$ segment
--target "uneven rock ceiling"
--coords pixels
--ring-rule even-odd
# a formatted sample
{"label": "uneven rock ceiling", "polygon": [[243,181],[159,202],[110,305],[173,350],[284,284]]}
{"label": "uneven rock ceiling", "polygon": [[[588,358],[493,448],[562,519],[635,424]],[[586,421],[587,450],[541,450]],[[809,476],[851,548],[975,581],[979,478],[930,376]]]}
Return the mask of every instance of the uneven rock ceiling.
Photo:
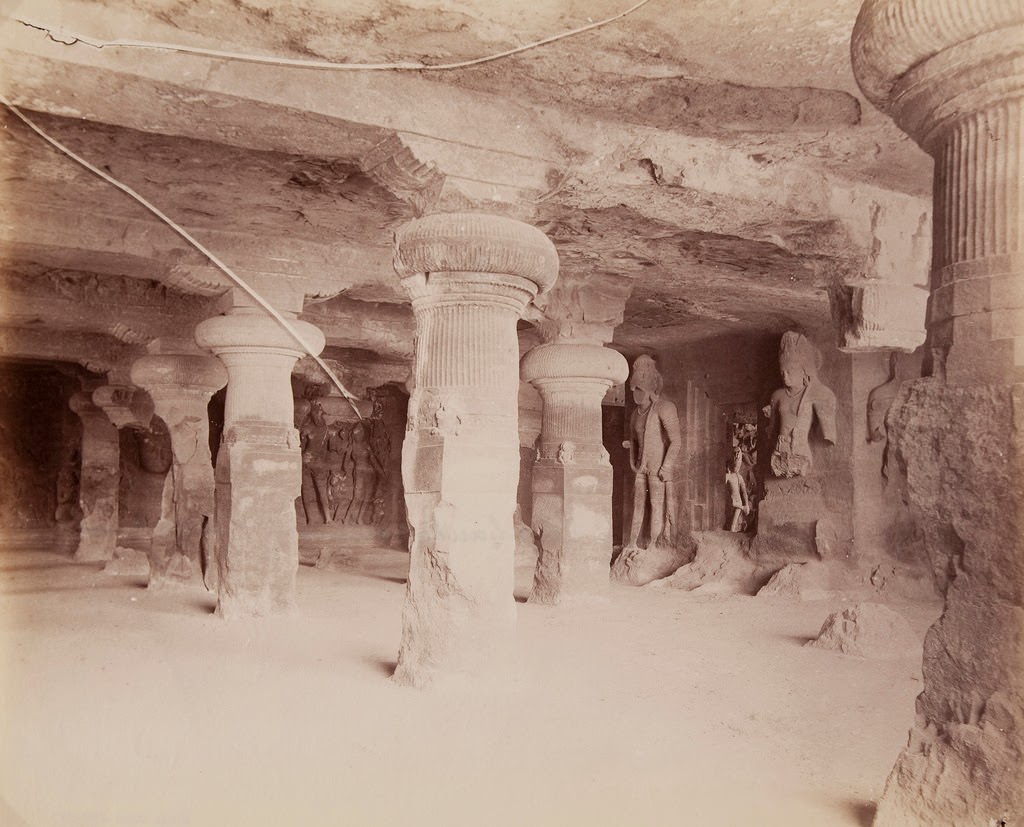
{"label": "uneven rock ceiling", "polygon": [[[559,248],[562,286],[540,309],[583,322],[617,326],[612,342],[627,353],[734,332],[776,334],[793,325],[830,335],[830,294],[862,278],[885,278],[885,239],[921,231],[927,222],[931,160],[863,99],[850,70],[849,38],[861,0],[655,0],[599,28],[473,67],[435,71],[342,71],[281,66],[131,47],[93,47],[73,38],[142,40],[280,57],[350,63],[450,63],[490,55],[619,14],[629,0],[292,0],[35,0],[6,6],[2,23],[2,93],[57,140],[145,196],[261,289],[306,293],[306,317],[326,331],[329,356],[400,362],[412,351],[412,314],[390,262],[393,228],[424,211],[474,209],[508,213],[542,228]],[[64,351],[106,353],[99,366],[156,338],[180,336],[194,321],[215,313],[228,281],[202,255],[131,199],[55,150],[5,111],[2,147],[4,194],[0,238],[0,343],[7,355],[60,357]]]}

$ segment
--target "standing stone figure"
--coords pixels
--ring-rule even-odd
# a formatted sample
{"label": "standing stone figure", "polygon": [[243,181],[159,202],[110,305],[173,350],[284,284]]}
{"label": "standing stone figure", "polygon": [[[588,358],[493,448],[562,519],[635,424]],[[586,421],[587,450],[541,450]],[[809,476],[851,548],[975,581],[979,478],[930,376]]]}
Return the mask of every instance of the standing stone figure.
{"label": "standing stone figure", "polygon": [[366,425],[361,421],[354,424],[351,431],[349,448],[345,463],[345,468],[350,468],[353,482],[353,495],[342,521],[347,523],[351,516],[355,524],[366,524],[372,522],[374,514],[373,498],[376,491],[378,479],[383,477],[385,473],[383,465],[372,449]]}
{"label": "standing stone figure", "polygon": [[640,356],[634,362],[629,385],[636,406],[630,417],[628,446],[630,465],[635,474],[632,517],[627,549],[637,549],[645,517],[649,516],[649,547],[658,544],[671,545],[677,502],[674,479],[675,468],[681,449],[680,430],[676,405],[669,400],[661,398],[663,380],[651,356]]}
{"label": "standing stone figure", "polygon": [[322,405],[318,399],[312,399],[309,404],[308,413],[305,420],[300,426],[300,441],[302,456],[302,482],[301,497],[307,524],[312,524],[312,514],[318,512],[323,523],[328,524],[333,522],[333,515],[329,498],[329,481],[333,463],[330,447],[331,430],[326,420]]}
{"label": "standing stone figure", "polygon": [[807,475],[813,465],[808,437],[816,416],[825,442],[833,444],[836,438],[835,410],[836,400],[834,393],[816,378],[820,354],[804,335],[794,331],[784,333],[780,345],[779,364],[784,386],[773,393],[769,405],[763,410],[769,417],[769,432],[777,436],[770,462],[773,473],[781,478]]}
{"label": "standing stone figure", "polygon": [[732,459],[726,462],[726,470],[725,483],[729,493],[729,504],[732,511],[727,530],[735,533],[744,530],[745,517],[751,513],[751,505],[747,486],[742,472],[743,466],[743,454],[741,450],[737,450],[734,454]]}

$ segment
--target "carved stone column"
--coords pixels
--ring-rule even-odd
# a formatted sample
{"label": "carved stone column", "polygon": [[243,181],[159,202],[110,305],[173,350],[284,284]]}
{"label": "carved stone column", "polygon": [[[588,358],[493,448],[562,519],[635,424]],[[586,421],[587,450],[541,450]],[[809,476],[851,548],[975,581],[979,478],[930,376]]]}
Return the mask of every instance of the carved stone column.
{"label": "carved stone column", "polygon": [[854,70],[863,91],[935,159],[933,266],[928,330],[935,376],[904,384],[890,414],[892,449],[897,465],[904,467],[912,506],[917,509],[938,580],[945,593],[945,611],[924,639],[924,688],[917,702],[917,723],[889,779],[875,824],[1008,824],[1024,822],[1024,789],[1020,775],[1024,744],[1024,509],[1020,495],[1024,456],[1024,215],[1024,6],[1015,0],[872,0],[863,6],[852,39]]}
{"label": "carved stone column", "polygon": [[[137,359],[131,367],[132,381],[149,391],[157,415],[164,421],[170,433],[173,461],[166,479],[160,520],[154,530],[150,556],[150,588],[185,581],[203,568],[202,545],[204,526],[214,517],[214,475],[209,444],[209,423],[207,407],[212,394],[227,382],[227,372],[221,361],[213,357],[199,354],[151,354]],[[216,566],[206,560],[209,565],[208,585],[215,586]]]}
{"label": "carved stone column", "polygon": [[476,214],[440,214],[411,222],[396,233],[395,267],[411,297],[417,325],[414,388],[409,405],[408,430],[403,449],[403,478],[408,516],[413,531],[410,541],[411,560],[396,681],[416,685],[468,678],[477,679],[499,671],[508,663],[508,646],[514,633],[513,566],[515,545],[513,527],[519,456],[517,421],[518,369],[517,321],[532,298],[556,280],[558,261],[553,245],[540,231],[512,219]]}
{"label": "carved stone column", "polygon": [[74,559],[81,561],[113,560],[117,543],[118,521],[118,489],[120,477],[119,465],[120,457],[118,429],[111,421],[104,410],[94,403],[91,392],[79,392],[71,396],[69,405],[82,421],[81,464],[79,499],[82,512],[79,541]]}
{"label": "carved stone column", "polygon": [[612,547],[612,469],[602,439],[602,401],[609,387],[628,378],[627,361],[617,352],[597,344],[559,341],[540,345],[526,354],[521,365],[521,377],[536,386],[544,401],[539,456],[533,470],[533,528],[539,535],[539,557],[530,601],[554,604],[607,595]]}
{"label": "carved stone column", "polygon": [[[218,572],[218,613],[224,617],[262,615],[288,609],[293,603],[298,557],[298,540],[294,502],[301,488],[301,463],[298,432],[293,423],[293,402],[290,377],[295,360],[305,351],[277,322],[258,309],[236,308],[229,314],[208,319],[196,326],[196,343],[215,352],[228,371],[224,432],[215,470],[215,555]],[[312,348],[323,349],[324,337],[314,325],[292,319],[292,323]]]}

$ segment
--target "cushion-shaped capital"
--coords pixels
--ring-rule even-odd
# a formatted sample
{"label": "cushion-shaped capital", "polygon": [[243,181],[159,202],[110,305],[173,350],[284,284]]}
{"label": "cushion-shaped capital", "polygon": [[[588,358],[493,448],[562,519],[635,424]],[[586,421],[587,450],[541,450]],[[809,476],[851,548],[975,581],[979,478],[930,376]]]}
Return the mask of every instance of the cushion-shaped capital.
{"label": "cushion-shaped capital", "polygon": [[[1024,53],[1024,39],[1020,30],[1024,23],[1024,5],[1018,0],[879,0],[864,0],[854,28],[851,43],[851,58],[855,76],[865,96],[881,109],[887,111],[893,103],[893,87],[910,70],[942,52],[982,36],[1003,31],[1007,45],[1017,42],[1020,51]],[[992,50],[979,44],[978,57],[986,57]]]}
{"label": "cushion-shaped capital", "polygon": [[617,384],[625,381],[628,375],[628,365],[624,357],[616,351],[600,345],[583,343],[566,343],[554,342],[540,345],[529,351],[523,358],[520,365],[521,378],[525,381],[534,382],[550,379],[588,379],[603,380],[611,384]]}
{"label": "cushion-shaped capital", "polygon": [[414,220],[396,230],[394,264],[398,276],[405,278],[427,273],[460,272],[518,276],[537,284],[538,292],[543,293],[554,284],[558,273],[558,256],[553,244],[542,231],[520,221],[502,216],[472,213],[440,213]]}
{"label": "cushion-shaped capital", "polygon": [[306,347],[318,354],[326,344],[324,334],[315,326],[304,321],[290,320],[290,324],[303,339],[303,345],[276,320],[266,315],[254,313],[233,313],[204,320],[195,329],[195,339],[197,344],[219,355],[224,352],[265,349],[271,349],[292,352],[297,356],[306,352]]}
{"label": "cushion-shaped capital", "polygon": [[212,393],[224,386],[228,379],[227,371],[222,362],[215,357],[198,354],[151,354],[139,358],[132,364],[130,376],[134,383],[151,391],[159,389],[194,389]]}

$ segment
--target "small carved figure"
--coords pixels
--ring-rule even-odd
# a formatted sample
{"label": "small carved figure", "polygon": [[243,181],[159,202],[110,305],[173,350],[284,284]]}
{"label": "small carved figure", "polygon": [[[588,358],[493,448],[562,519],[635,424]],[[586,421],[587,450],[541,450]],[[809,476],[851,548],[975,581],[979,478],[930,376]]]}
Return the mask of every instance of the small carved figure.
{"label": "small carved figure", "polygon": [[372,499],[374,495],[378,478],[383,476],[384,470],[379,460],[372,452],[366,425],[361,420],[353,425],[350,437],[350,444],[344,467],[350,469],[353,485],[353,495],[342,521],[347,523],[351,516],[356,523],[364,524],[369,522],[373,516]]}
{"label": "small carved figure", "polygon": [[790,331],[783,335],[780,347],[779,363],[784,386],[773,393],[769,404],[763,411],[769,418],[769,428],[776,440],[770,462],[773,473],[780,477],[804,476],[810,471],[812,464],[809,435],[814,419],[818,421],[822,435],[827,443],[834,444],[836,437],[835,411],[836,407],[835,394],[817,378],[819,353],[803,334]]}
{"label": "small carved figure", "polygon": [[302,480],[301,497],[307,524],[312,524],[312,513],[318,513],[324,524],[334,522],[329,496],[329,475],[339,457],[332,457],[331,430],[326,420],[322,405],[318,399],[312,399],[309,404],[308,413],[299,430],[302,459]]}
{"label": "small carved figure", "polygon": [[76,450],[62,465],[58,472],[56,480],[56,499],[55,520],[59,523],[69,523],[74,521],[78,512],[79,486],[79,472],[80,458]]}
{"label": "small carved figure", "polygon": [[376,496],[373,501],[373,514],[372,523],[375,525],[379,525],[383,523],[386,512],[385,501],[382,496]]}
{"label": "small carved figure", "polygon": [[435,422],[434,426],[431,430],[432,435],[458,435],[460,426],[462,421],[456,406],[450,401],[446,402],[442,401],[437,407],[434,418]]}
{"label": "small carved figure", "polygon": [[559,445],[557,457],[559,463],[563,465],[573,464],[575,460],[575,444],[571,441],[566,440]]}
{"label": "small carved figure", "polygon": [[652,358],[648,356],[639,356],[634,363],[629,385],[636,406],[630,417],[628,446],[630,465],[635,474],[633,494],[633,511],[627,548],[637,548],[645,517],[649,517],[649,546],[658,543],[672,545],[676,509],[675,470],[681,449],[680,430],[676,405],[669,400],[661,398],[663,380]]}
{"label": "small carved figure", "polygon": [[888,480],[888,447],[886,424],[886,416],[894,401],[902,382],[898,375],[898,355],[897,351],[891,351],[889,362],[889,380],[871,390],[868,397],[867,406],[867,425],[868,429],[867,442],[886,442],[883,451],[882,465],[881,472],[884,479]]}
{"label": "small carved figure", "polygon": [[726,463],[726,470],[725,482],[729,492],[730,502],[732,513],[728,528],[729,532],[741,532],[745,527],[745,519],[751,510],[751,505],[747,487],[742,471],[744,460],[742,451],[736,451],[732,459]]}
{"label": "small carved figure", "polygon": [[347,479],[346,475],[341,471],[333,469],[329,471],[328,480],[328,498],[331,516],[334,520],[338,519],[338,512],[344,497],[344,490]]}

